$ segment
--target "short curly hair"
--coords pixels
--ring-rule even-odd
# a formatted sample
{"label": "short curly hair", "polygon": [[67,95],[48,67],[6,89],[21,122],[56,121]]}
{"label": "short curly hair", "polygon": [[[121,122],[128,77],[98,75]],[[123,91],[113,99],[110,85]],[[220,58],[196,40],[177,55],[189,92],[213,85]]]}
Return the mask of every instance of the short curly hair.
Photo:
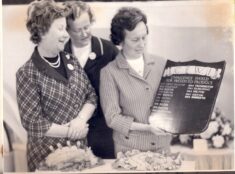
{"label": "short curly hair", "polygon": [[68,11],[65,7],[58,4],[55,1],[51,0],[36,0],[32,2],[29,5],[27,13],[27,19],[26,26],[31,35],[30,40],[35,44],[39,44],[43,35],[48,32],[54,20],[66,16]]}
{"label": "short curly hair", "polygon": [[95,22],[95,16],[93,12],[88,4],[82,1],[67,1],[62,4],[65,5],[68,10],[67,17],[66,16],[67,22],[67,26],[69,29],[69,25],[68,20],[72,20],[73,21],[80,17],[82,13],[87,12],[89,16],[90,21],[91,23]]}
{"label": "short curly hair", "polygon": [[133,7],[122,7],[113,18],[111,24],[111,31],[110,38],[112,42],[116,45],[119,45],[123,40],[124,42],[125,34],[125,30],[131,31],[135,29],[135,28],[139,22],[144,22],[147,28],[147,32],[148,34],[147,19],[146,15],[139,9],[134,7]]}

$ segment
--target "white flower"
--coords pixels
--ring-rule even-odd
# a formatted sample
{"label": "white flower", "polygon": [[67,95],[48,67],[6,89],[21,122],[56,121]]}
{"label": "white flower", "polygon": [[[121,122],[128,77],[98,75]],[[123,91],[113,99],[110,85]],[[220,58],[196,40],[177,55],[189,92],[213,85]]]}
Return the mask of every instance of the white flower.
{"label": "white flower", "polygon": [[191,140],[190,139],[189,135],[180,135],[179,138],[181,144],[189,144],[187,143]]}
{"label": "white flower", "polygon": [[218,131],[219,125],[216,121],[212,121],[208,124],[210,125],[208,126],[210,131],[214,133]]}
{"label": "white flower", "polygon": [[226,123],[225,124],[223,127],[222,135],[229,135],[230,134],[232,130],[229,123],[228,122]]}
{"label": "white flower", "polygon": [[216,117],[215,121],[220,125],[223,125],[223,121],[222,121],[221,117]]}
{"label": "white flower", "polygon": [[205,131],[201,133],[200,136],[201,138],[205,139],[209,139],[210,138],[212,134],[209,132]]}
{"label": "white flower", "polygon": [[221,113],[221,111],[217,106],[214,111],[216,114],[216,115],[220,115]]}
{"label": "white flower", "polygon": [[215,135],[217,136],[213,136],[212,139],[213,146],[217,148],[221,148],[224,144],[225,142],[224,137],[220,135]]}
{"label": "white flower", "polygon": [[212,135],[218,131],[219,125],[216,121],[211,121],[208,126],[208,127],[205,131],[200,134],[201,138],[205,139],[209,139]]}
{"label": "white flower", "polygon": [[90,53],[89,54],[89,59],[94,60],[96,57],[96,53],[92,52]]}
{"label": "white flower", "polygon": [[211,120],[214,120],[216,117],[216,113],[214,111],[211,116]]}

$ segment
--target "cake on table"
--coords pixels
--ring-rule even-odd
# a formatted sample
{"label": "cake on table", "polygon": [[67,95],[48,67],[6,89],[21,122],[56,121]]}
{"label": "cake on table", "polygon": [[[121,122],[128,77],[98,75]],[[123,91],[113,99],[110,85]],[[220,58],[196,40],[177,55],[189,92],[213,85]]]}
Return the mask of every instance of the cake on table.
{"label": "cake on table", "polygon": [[[50,147],[52,152],[47,156],[45,160],[41,162],[39,166],[38,171],[80,171],[85,169],[97,167],[105,163],[102,160],[94,155],[90,147],[85,146],[81,144],[79,140],[76,145],[71,145],[68,140],[67,146],[62,146],[61,144],[57,144],[58,148],[56,149]],[[170,170],[175,170],[180,168],[182,162],[180,153],[172,154],[174,153],[166,153],[165,151],[153,152],[149,151],[145,152],[138,151],[140,150],[133,149],[133,150],[125,152],[126,153],[120,152],[117,155],[117,157],[112,164],[112,168],[115,170],[128,170],[147,171]]]}
{"label": "cake on table", "polygon": [[102,160],[94,155],[90,147],[85,146],[83,145],[81,146],[80,140],[79,142],[78,140],[76,145],[71,145],[69,141],[68,141],[66,146],[62,147],[61,143],[56,145],[59,147],[55,150],[52,146],[50,148],[52,152],[48,155],[44,161],[40,163],[38,170],[41,171],[73,171],[82,170],[87,168],[91,168],[97,166],[102,165]]}
{"label": "cake on table", "polygon": [[117,169],[134,170],[147,171],[168,170],[175,170],[180,168],[182,162],[181,159],[180,153],[174,154],[165,153],[164,151],[160,152],[150,152],[152,151],[143,152],[133,149],[135,150],[124,152],[126,153],[120,152],[117,154],[117,158],[113,164],[113,168]]}

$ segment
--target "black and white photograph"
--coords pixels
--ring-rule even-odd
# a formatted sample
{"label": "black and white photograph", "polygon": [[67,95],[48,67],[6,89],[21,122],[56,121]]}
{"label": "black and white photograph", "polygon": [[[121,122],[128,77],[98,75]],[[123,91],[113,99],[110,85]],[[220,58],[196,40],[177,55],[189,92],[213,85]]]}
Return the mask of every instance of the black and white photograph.
{"label": "black and white photograph", "polygon": [[3,164],[0,168],[1,173],[37,172],[44,173],[52,172],[99,173],[168,172],[172,173],[214,171],[234,171],[234,51],[233,39],[234,21],[234,2],[229,0],[193,0],[119,1],[41,0],[2,0],[2,57],[3,111],[1,152]]}

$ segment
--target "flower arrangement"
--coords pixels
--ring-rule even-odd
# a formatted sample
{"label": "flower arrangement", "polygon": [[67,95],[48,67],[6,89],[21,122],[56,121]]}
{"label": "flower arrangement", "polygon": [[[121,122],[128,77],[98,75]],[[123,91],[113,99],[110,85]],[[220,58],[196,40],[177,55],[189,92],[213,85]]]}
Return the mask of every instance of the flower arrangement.
{"label": "flower arrangement", "polygon": [[208,127],[205,131],[199,134],[189,134],[191,135],[185,134],[177,135],[173,137],[172,144],[180,144],[192,147],[193,145],[193,140],[196,139],[203,139],[207,140],[209,149],[210,148],[223,148],[228,146],[229,141],[233,140],[234,134],[233,136],[233,131],[234,127],[230,120],[226,118],[219,108],[215,108],[215,109],[212,114]]}

